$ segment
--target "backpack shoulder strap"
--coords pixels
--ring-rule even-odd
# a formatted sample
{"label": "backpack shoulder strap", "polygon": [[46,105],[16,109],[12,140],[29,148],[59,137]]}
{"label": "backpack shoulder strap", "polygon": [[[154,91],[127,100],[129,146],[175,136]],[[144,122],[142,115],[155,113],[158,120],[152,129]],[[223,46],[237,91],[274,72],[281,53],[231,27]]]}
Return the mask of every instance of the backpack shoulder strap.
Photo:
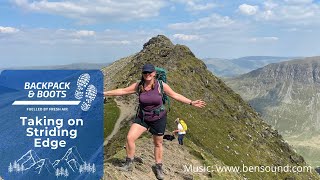
{"label": "backpack shoulder strap", "polygon": [[158,81],[159,89],[159,94],[160,92],[163,97],[164,92],[163,85],[163,81],[161,80],[156,80]]}
{"label": "backpack shoulder strap", "polygon": [[169,95],[166,95],[164,91],[163,84],[164,83],[161,79],[159,82],[158,80],[160,87],[161,93],[163,100],[164,104],[167,103],[168,105],[168,112],[170,112],[170,100],[168,96]]}

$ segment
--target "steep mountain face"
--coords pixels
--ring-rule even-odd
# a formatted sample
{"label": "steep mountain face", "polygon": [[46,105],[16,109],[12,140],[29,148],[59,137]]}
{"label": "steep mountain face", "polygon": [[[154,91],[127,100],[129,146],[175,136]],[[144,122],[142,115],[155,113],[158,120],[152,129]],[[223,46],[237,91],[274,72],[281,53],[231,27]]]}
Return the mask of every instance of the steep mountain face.
{"label": "steep mountain face", "polygon": [[[276,131],[263,121],[253,109],[218,78],[208,71],[206,65],[200,60],[196,58],[189,48],[183,45],[175,45],[165,36],[160,35],[150,39],[139,53],[115,62],[104,69],[106,89],[112,89],[127,86],[141,78],[141,67],[146,63],[151,63],[156,66],[165,68],[168,72],[168,83],[173,90],[191,99],[204,99],[208,105],[204,108],[198,109],[171,99],[170,111],[168,115],[167,128],[170,133],[175,127],[174,120],[178,117],[184,119],[188,125],[188,132],[186,138],[186,159],[180,162],[199,164],[199,162],[210,166],[284,166],[304,166],[305,162],[301,156],[295,153]],[[105,148],[106,159],[105,164],[106,179],[141,179],[149,177],[152,172],[146,169],[146,164],[139,165],[135,170],[140,173],[125,173],[117,171],[115,167],[121,158],[125,157],[123,147],[130,122],[124,122],[121,129],[109,142]],[[204,175],[208,178],[237,179],[249,178],[254,179],[282,179],[286,178],[313,179],[319,178],[315,173],[270,173],[255,172],[221,173],[214,171]],[[175,153],[171,147],[175,145],[165,144],[164,163],[166,177],[182,173],[181,177],[173,177],[177,179],[183,179],[183,164],[176,163],[175,159],[169,158],[171,153]],[[152,148],[147,148],[146,143],[153,144],[142,138],[137,141],[137,156],[152,158]],[[125,101],[138,98],[135,94],[118,99]],[[147,160],[147,166],[151,167],[152,160]],[[191,178],[195,178],[191,173]]]}
{"label": "steep mountain face", "polygon": [[284,61],[286,61],[293,58],[285,57],[284,57],[262,56],[246,56],[248,57],[244,57],[233,59],[224,59],[208,58],[203,60],[206,64],[209,70],[213,72],[215,74],[220,77],[233,77],[250,72],[251,71],[262,67],[272,63],[276,63]]}
{"label": "steep mountain face", "polygon": [[290,61],[269,65],[233,79],[227,80],[227,84],[252,105],[254,109],[261,113],[264,119],[276,129],[280,131],[283,136],[308,160],[313,165],[319,165],[320,161],[314,158],[315,154],[319,155],[320,149],[318,141],[320,130],[320,115],[319,111],[320,105],[320,57],[312,57],[303,59]]}

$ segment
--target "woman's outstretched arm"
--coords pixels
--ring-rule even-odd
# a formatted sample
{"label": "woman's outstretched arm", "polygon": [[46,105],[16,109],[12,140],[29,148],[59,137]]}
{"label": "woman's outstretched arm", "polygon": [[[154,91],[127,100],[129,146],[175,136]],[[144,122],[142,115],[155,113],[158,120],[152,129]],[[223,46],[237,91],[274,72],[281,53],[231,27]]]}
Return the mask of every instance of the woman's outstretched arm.
{"label": "woman's outstretched arm", "polygon": [[113,90],[107,91],[106,91],[102,94],[105,96],[119,96],[131,94],[138,92],[136,91],[137,89],[138,83],[134,83],[129,86],[125,88],[121,88]]}
{"label": "woman's outstretched arm", "polygon": [[206,103],[204,101],[200,100],[194,100],[194,101],[187,98],[180,94],[173,91],[170,87],[170,86],[165,83],[163,83],[164,92],[169,96],[176,100],[177,100],[181,102],[195,106],[200,108],[205,107]]}

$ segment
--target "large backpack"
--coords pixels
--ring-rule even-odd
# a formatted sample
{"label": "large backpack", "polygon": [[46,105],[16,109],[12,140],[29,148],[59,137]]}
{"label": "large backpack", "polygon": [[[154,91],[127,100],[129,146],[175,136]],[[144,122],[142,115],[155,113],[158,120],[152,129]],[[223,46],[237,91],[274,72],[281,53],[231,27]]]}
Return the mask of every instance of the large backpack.
{"label": "large backpack", "polygon": [[156,78],[158,81],[160,85],[162,97],[163,104],[167,104],[165,103],[168,102],[168,106],[170,106],[170,100],[168,96],[164,93],[163,86],[163,82],[166,83],[167,83],[167,75],[166,75],[167,73],[165,69],[157,67],[155,67],[156,73]]}
{"label": "large backpack", "polygon": [[188,128],[187,125],[184,120],[180,119],[179,122],[182,126],[183,127],[183,131],[187,131]]}

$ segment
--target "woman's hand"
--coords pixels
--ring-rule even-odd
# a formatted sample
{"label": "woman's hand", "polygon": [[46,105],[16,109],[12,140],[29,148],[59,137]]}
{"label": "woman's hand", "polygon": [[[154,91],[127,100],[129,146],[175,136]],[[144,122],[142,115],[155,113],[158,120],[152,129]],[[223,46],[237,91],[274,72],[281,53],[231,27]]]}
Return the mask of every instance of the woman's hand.
{"label": "woman's hand", "polygon": [[196,101],[191,101],[191,105],[197,107],[201,108],[205,107],[206,103],[204,101],[200,100],[194,100]]}

